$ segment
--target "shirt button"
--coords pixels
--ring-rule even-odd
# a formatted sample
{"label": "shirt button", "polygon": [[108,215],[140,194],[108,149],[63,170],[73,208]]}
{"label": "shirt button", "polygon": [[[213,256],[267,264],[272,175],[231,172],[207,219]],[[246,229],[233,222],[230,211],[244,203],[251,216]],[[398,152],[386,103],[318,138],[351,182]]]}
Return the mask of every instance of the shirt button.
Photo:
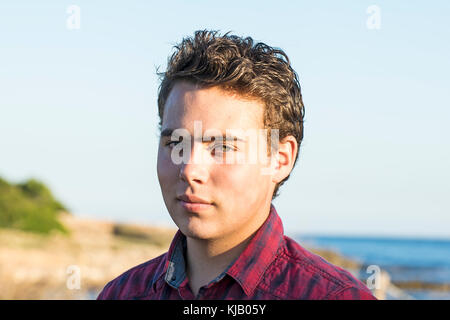
{"label": "shirt button", "polygon": [[171,280],[174,281],[176,280],[176,276],[172,276]]}

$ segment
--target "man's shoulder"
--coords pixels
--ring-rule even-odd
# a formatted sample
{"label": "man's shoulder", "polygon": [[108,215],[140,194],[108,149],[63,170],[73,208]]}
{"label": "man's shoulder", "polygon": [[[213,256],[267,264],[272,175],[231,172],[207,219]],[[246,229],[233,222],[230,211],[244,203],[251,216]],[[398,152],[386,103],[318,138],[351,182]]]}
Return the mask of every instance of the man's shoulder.
{"label": "man's shoulder", "polygon": [[338,299],[374,299],[373,295],[366,286],[349,272],[329,262],[320,256],[309,251],[288,236],[284,236],[283,245],[266,278],[266,288],[273,287],[269,283],[279,283],[275,290],[275,296],[286,299],[325,299],[329,300]]}
{"label": "man's shoulder", "polygon": [[103,289],[97,298],[98,300],[113,299],[111,300],[126,299],[133,297],[138,297],[146,294],[160,277],[163,273],[167,252],[159,256],[134,267],[126,271],[108,283]]}

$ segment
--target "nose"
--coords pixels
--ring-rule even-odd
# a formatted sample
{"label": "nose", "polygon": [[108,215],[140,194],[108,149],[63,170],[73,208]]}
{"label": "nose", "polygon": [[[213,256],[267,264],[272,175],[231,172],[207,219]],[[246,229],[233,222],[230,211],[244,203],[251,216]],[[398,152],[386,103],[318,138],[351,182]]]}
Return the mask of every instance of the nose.
{"label": "nose", "polygon": [[208,155],[204,153],[207,152],[201,143],[195,143],[194,141],[190,154],[187,158],[188,162],[180,164],[180,169],[179,176],[181,180],[185,181],[190,184],[195,183],[203,184],[207,182],[209,177],[209,166]]}

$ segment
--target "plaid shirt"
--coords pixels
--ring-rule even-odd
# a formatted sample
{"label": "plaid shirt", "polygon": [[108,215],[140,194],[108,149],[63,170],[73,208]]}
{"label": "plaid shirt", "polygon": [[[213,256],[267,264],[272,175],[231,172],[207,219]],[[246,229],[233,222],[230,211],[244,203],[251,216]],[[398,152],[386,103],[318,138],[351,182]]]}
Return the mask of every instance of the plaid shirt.
{"label": "plaid shirt", "polygon": [[375,299],[368,288],[348,272],[329,263],[319,256],[309,252],[289,237],[284,236],[282,222],[272,204],[269,216],[259,229],[241,254],[222,274],[200,289],[197,298],[193,295],[186,273],[185,265],[186,247],[186,237],[178,230],[172,242],[168,251],[164,254],[129,270],[107,284],[99,295],[97,299],[251,299],[324,299],[331,300],[344,299],[348,300],[357,299]]}

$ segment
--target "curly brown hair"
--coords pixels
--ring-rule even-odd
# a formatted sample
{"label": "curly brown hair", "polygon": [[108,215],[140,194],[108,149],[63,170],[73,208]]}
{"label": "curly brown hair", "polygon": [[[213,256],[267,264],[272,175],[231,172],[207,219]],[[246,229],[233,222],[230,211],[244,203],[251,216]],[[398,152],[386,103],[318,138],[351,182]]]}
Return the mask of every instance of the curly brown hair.
{"label": "curly brown hair", "polygon": [[[265,105],[264,116],[264,129],[279,129],[279,141],[290,135],[296,138],[298,146],[298,151],[295,158],[294,167],[297,161],[303,136],[303,122],[305,113],[298,76],[291,66],[288,56],[281,49],[271,47],[261,42],[255,43],[251,37],[244,38],[227,33],[221,36],[218,31],[201,30],[195,32],[194,37],[184,38],[181,43],[175,46],[175,51],[169,59],[166,71],[158,74],[161,80],[158,95],[158,104],[160,121],[159,126],[161,130],[165,103],[171,90],[177,81],[187,81],[202,87],[208,87],[217,86],[224,90],[228,90],[244,96],[262,101]],[[279,188],[291,175],[287,177],[276,185],[272,198],[277,197]]]}

